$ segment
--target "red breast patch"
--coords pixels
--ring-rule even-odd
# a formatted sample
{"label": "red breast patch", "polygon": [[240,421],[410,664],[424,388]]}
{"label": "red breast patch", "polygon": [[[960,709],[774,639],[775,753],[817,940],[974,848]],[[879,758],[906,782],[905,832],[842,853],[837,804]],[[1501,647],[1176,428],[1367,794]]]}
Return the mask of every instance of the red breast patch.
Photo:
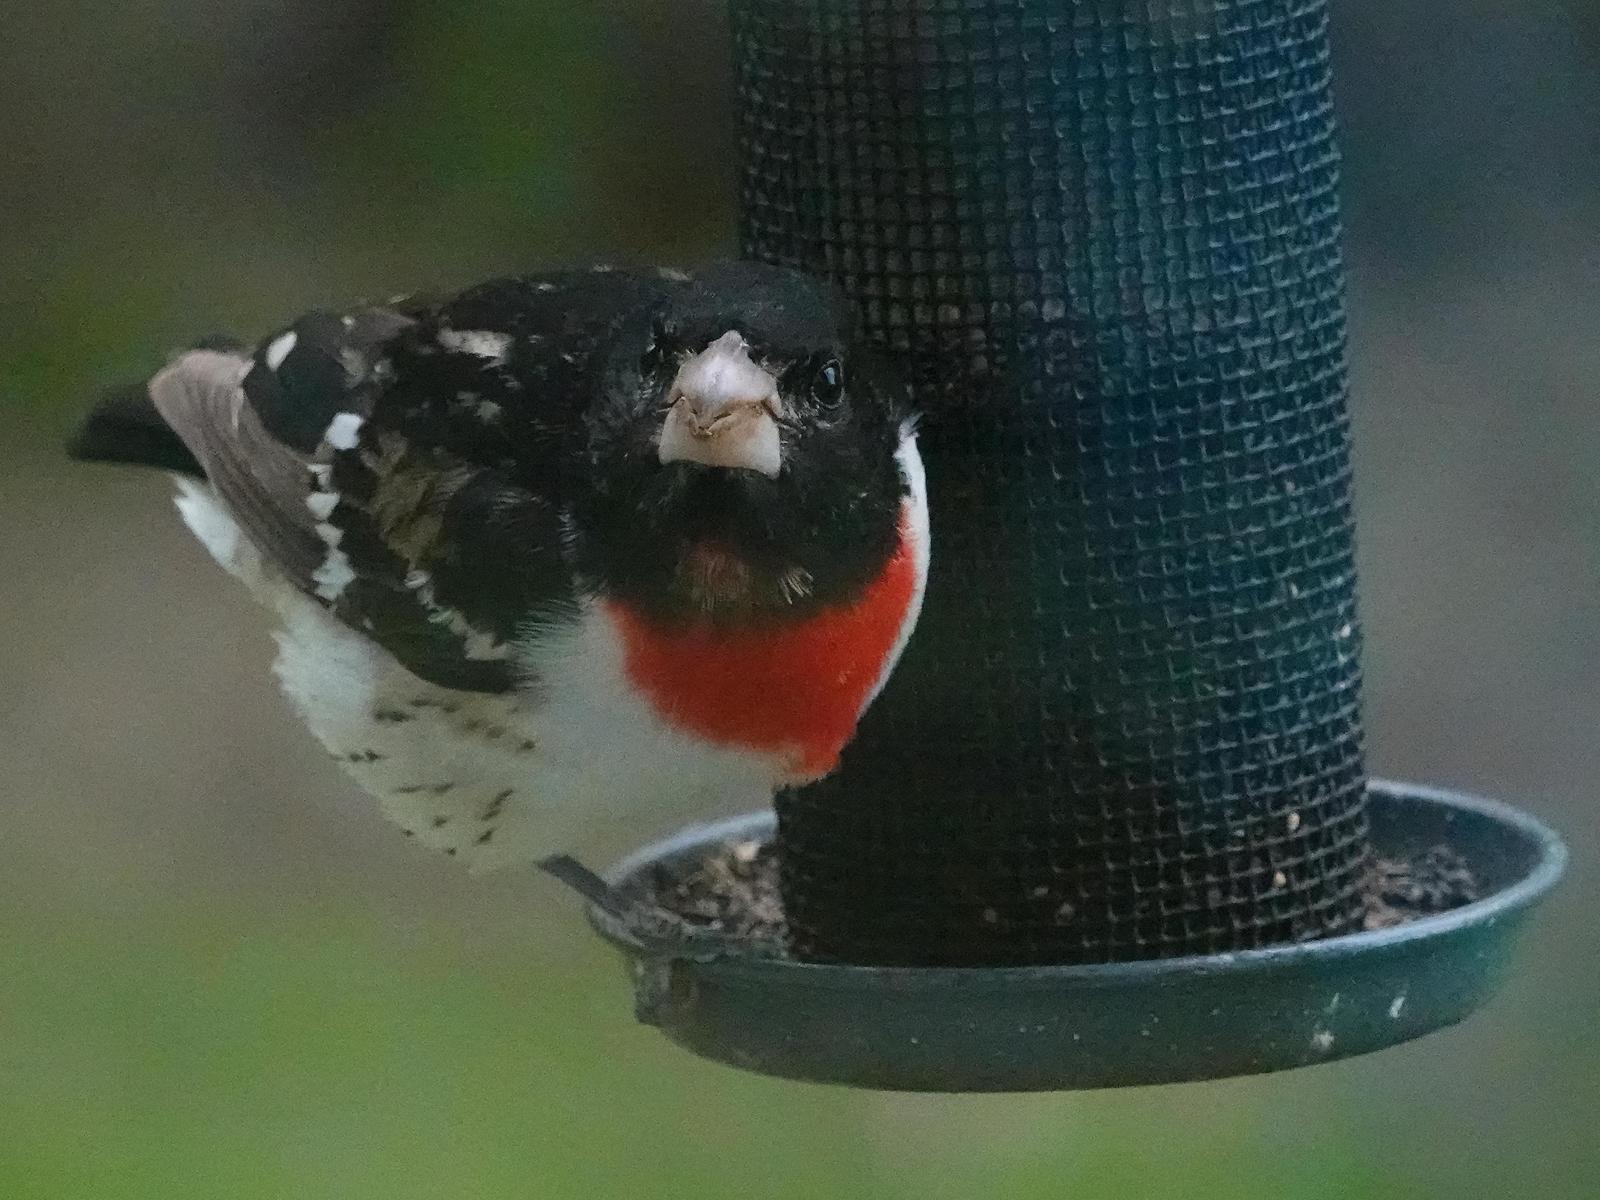
{"label": "red breast patch", "polygon": [[792,774],[801,780],[820,777],[833,769],[898,639],[917,588],[916,564],[903,521],[901,543],[881,573],[852,605],[825,609],[802,622],[746,632],[702,626],[666,628],[621,605],[609,602],[604,606],[623,639],[626,673],[666,722],[717,744],[796,756]]}

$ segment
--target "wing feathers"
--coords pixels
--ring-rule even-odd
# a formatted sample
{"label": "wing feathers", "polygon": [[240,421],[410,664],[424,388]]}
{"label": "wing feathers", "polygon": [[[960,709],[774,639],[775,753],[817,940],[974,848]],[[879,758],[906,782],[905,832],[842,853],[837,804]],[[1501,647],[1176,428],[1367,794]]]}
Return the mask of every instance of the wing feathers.
{"label": "wing feathers", "polygon": [[[449,688],[481,692],[509,691],[516,679],[504,643],[510,626],[484,627],[471,616],[472,604],[441,599],[439,582],[454,582],[458,553],[441,533],[453,497],[472,480],[495,473],[439,451],[417,449],[395,431],[372,433],[365,426],[375,398],[393,373],[392,342],[413,320],[381,311],[348,318],[313,315],[265,342],[252,358],[210,350],[184,353],[149,383],[156,411],[198,461],[220,500],[265,560],[291,583],[329,607],[341,620],[381,644],[421,679]],[[499,598],[519,605],[529,598],[520,590]]]}
{"label": "wing feathers", "polygon": [[234,354],[211,351],[192,351],[181,356],[150,381],[150,396],[158,412],[193,454],[220,498],[262,554],[299,588],[315,591],[314,575],[323,564],[327,548],[317,533],[315,516],[306,506],[308,470],[306,460],[269,434],[252,408],[246,404],[241,384],[251,369],[251,361]]}
{"label": "wing feathers", "polygon": [[588,357],[634,302],[675,284],[658,278],[564,274],[497,281],[441,303],[401,302],[342,313],[311,313],[271,336],[252,352],[221,345],[184,353],[149,384],[155,410],[177,436],[167,459],[193,457],[264,562],[428,682],[455,689],[503,693],[518,682],[511,648],[529,623],[558,621],[575,610],[574,586],[562,541],[562,473],[589,397]]}

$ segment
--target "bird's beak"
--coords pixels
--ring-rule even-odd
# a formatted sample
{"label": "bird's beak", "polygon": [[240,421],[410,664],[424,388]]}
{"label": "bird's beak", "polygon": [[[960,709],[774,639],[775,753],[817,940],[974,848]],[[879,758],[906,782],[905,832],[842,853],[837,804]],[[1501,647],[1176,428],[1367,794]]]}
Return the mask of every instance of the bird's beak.
{"label": "bird's beak", "polygon": [[776,378],[751,360],[746,343],[737,332],[729,331],[680,366],[669,394],[669,408],[659,436],[659,458],[662,463],[693,462],[708,466],[747,469],[776,479],[782,466],[778,419],[782,411]]}

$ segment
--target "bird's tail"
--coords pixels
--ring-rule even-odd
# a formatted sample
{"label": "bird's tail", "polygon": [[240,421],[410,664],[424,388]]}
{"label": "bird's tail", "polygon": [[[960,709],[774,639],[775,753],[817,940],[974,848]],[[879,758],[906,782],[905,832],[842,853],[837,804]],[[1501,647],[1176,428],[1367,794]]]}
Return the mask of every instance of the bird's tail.
{"label": "bird's tail", "polygon": [[69,457],[81,461],[145,465],[188,474],[203,475],[199,463],[157,412],[144,383],[112,387],[104,392],[69,439],[66,447]]}
{"label": "bird's tail", "polygon": [[[157,412],[145,383],[116,386],[104,391],[66,443],[68,457],[81,461],[142,465],[204,477],[199,462]],[[233,350],[239,347],[237,340],[222,334],[202,341],[197,348]]]}

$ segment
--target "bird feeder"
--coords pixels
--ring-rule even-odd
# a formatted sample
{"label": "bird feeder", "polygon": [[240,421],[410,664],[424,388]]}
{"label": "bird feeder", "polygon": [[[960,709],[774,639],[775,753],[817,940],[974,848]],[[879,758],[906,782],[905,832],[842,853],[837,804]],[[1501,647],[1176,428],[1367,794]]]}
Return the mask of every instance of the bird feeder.
{"label": "bird feeder", "polygon": [[[1367,781],[1363,763],[1339,199],[1325,0],[732,0],[741,141],[744,253],[834,279],[854,301],[866,332],[909,364],[929,482],[935,554],[922,620],[902,663],[829,780],[779,797],[776,811],[653,846],[612,873],[621,889],[658,888],[726,845],[774,845],[786,934],[782,949],[716,950],[634,937],[594,914],[636,962],[641,1016],[698,1053],[778,1075],[882,1087],[946,1090],[1030,1089],[1162,1082],[1291,1067],[1375,1049],[1460,1019],[1490,993],[1524,912],[1560,874],[1561,843],[1529,818],[1492,803]],[[1478,899],[1375,929],[1375,870],[1445,854]]]}

